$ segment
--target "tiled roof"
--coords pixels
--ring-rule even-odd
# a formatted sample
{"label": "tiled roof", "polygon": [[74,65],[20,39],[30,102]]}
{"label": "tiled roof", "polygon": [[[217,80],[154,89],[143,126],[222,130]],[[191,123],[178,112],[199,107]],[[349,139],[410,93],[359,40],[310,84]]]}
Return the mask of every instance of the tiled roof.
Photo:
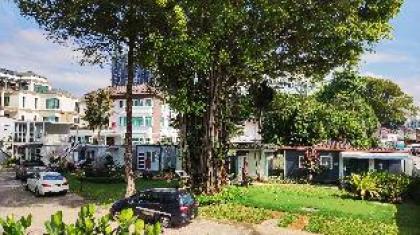
{"label": "tiled roof", "polygon": [[[155,88],[151,86],[143,84],[139,85],[137,85],[133,86],[133,95],[148,94],[152,94],[161,96],[161,93]],[[112,96],[121,96],[126,94],[126,86],[112,86],[110,87],[107,88],[110,90]]]}
{"label": "tiled roof", "polygon": [[373,148],[359,148],[351,146],[349,143],[342,142],[336,141],[328,141],[323,143],[322,143],[311,146],[281,146],[279,150],[299,150],[303,151],[311,148],[315,148],[316,150],[335,151],[355,151],[362,152],[381,153],[402,152],[407,152],[405,151],[400,151],[390,148],[383,148],[379,147]]}

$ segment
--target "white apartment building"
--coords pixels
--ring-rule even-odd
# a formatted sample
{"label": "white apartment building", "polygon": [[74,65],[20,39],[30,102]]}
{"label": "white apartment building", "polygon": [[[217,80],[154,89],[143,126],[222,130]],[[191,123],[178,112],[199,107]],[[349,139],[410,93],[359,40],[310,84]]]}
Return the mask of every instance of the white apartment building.
{"label": "white apartment building", "polygon": [[78,99],[67,92],[60,90],[53,89],[46,78],[31,72],[18,72],[4,69],[0,69],[0,128],[2,128],[2,139],[12,139],[12,149],[11,154],[16,157],[29,160],[39,159],[41,154],[47,148],[55,150],[57,147],[66,148],[68,144],[68,135],[72,126],[77,123],[79,119],[78,106]]}
{"label": "white apartment building", "polygon": [[0,69],[0,116],[4,116],[21,121],[41,121],[72,124],[77,122],[78,114],[77,110],[78,104],[78,99],[73,96],[69,93],[64,91],[53,89],[46,78],[29,71],[21,73],[4,69]]}
{"label": "white apartment building", "polygon": [[[178,134],[178,130],[174,129],[170,124],[172,118],[175,118],[175,114],[165,102],[163,98],[156,89],[144,84],[133,86],[133,116],[132,120],[133,130],[133,145],[146,144],[173,143],[177,143]],[[101,131],[101,139],[105,140],[105,145],[123,145],[125,137],[127,121],[126,108],[127,103],[125,98],[126,90],[126,86],[109,87],[113,101],[113,105],[109,125],[107,129]],[[86,122],[84,127],[77,130],[72,130],[72,136],[80,142],[85,143],[90,143],[97,137],[97,133],[87,129]],[[83,100],[80,104],[81,109],[86,108]],[[81,110],[81,116],[83,116],[83,110]]]}

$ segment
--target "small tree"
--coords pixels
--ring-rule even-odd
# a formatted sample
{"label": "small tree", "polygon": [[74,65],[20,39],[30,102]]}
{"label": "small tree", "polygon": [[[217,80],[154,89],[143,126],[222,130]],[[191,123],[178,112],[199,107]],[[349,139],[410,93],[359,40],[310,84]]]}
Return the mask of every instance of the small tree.
{"label": "small tree", "polygon": [[101,142],[101,137],[100,135],[102,128],[108,125],[112,107],[112,102],[109,90],[101,89],[90,93],[85,96],[86,104],[86,108],[85,115],[82,119],[88,122],[89,126],[93,131],[97,129],[98,133],[97,140],[99,145]]}

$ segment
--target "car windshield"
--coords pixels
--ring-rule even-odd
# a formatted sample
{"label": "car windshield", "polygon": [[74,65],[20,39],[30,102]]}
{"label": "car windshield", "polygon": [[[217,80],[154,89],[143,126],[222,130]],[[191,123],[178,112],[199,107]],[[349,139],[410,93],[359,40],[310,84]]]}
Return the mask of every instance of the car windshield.
{"label": "car windshield", "polygon": [[43,175],[43,180],[63,180],[64,178],[63,176],[59,175],[45,175],[44,177]]}
{"label": "car windshield", "polygon": [[190,194],[182,194],[181,193],[180,198],[181,205],[190,205],[194,204],[194,200]]}

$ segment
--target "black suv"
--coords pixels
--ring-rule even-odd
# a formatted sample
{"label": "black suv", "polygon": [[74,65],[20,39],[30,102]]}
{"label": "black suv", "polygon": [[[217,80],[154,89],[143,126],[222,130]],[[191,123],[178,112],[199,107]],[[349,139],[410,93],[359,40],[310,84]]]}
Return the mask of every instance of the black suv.
{"label": "black suv", "polygon": [[122,210],[127,208],[131,208],[135,211],[136,215],[148,222],[154,222],[159,219],[163,227],[167,227],[174,226],[186,223],[197,216],[198,210],[198,204],[192,195],[185,190],[172,188],[153,188],[138,193],[130,197],[118,201],[113,204],[110,210],[111,215],[114,216]]}

